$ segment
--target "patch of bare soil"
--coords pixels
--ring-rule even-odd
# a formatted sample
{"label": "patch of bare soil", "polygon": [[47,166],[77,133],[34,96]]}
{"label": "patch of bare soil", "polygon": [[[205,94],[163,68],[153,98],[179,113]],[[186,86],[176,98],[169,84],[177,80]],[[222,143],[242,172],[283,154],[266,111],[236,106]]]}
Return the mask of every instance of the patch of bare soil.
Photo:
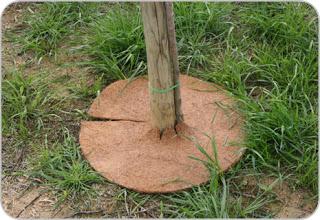
{"label": "patch of bare soil", "polygon": [[23,3],[25,4],[17,3],[13,3],[9,5],[8,5],[6,9],[3,11],[2,18],[2,25],[3,30],[6,29],[11,29],[15,27],[19,22],[21,18],[21,15],[22,11],[31,3]]}
{"label": "patch of bare soil", "polygon": [[73,201],[71,200],[65,202],[56,208],[57,198],[47,187],[34,185],[31,181],[24,177],[12,178],[11,177],[2,181],[2,207],[7,214],[15,218],[89,218],[112,217],[135,217],[154,218],[158,216],[159,203],[155,200],[150,200],[150,201],[140,205],[129,197],[126,191],[124,191],[125,195],[123,200],[119,198],[120,187],[113,184],[102,184],[93,186],[93,189],[99,194],[92,197],[81,198]]}
{"label": "patch of bare soil", "polygon": [[11,43],[13,37],[11,33],[19,34],[24,25],[22,21],[22,14],[28,7],[32,5],[32,3],[12,3],[4,10],[2,14],[1,21],[2,27],[1,25],[2,38],[1,47],[2,59],[1,64],[2,62],[2,74],[4,75],[6,70],[13,66],[24,65],[29,62],[30,58],[24,55],[19,55],[20,47]]}
{"label": "patch of bare soil", "polygon": [[31,181],[24,177],[9,177],[2,181],[2,207],[7,214],[15,218],[42,218],[63,217],[71,215],[73,213],[71,209],[66,205],[59,209],[55,209],[54,205],[57,201],[55,197],[44,187],[34,186]]}
{"label": "patch of bare soil", "polygon": [[269,191],[274,195],[275,199],[264,207],[267,212],[277,218],[303,218],[307,217],[313,213],[317,206],[317,200],[314,198],[312,199],[313,194],[307,189],[301,189],[303,188],[295,189],[290,186],[290,180],[285,180],[281,181],[273,177],[262,177],[258,179],[252,176],[243,179],[242,182],[245,182],[245,186],[242,190],[243,196],[248,197],[255,198],[258,188]]}
{"label": "patch of bare soil", "polygon": [[[280,218],[303,218],[307,217],[313,213],[317,206],[317,202],[315,199],[311,199],[313,195],[311,192],[306,189],[294,189],[290,186],[288,182],[280,182],[276,183],[272,189],[273,192],[277,197],[281,204],[280,205],[279,210],[275,216],[275,217]],[[270,185],[275,182],[273,178],[267,178],[262,182],[266,185]],[[276,204],[270,204],[270,208],[276,211],[277,209]]]}

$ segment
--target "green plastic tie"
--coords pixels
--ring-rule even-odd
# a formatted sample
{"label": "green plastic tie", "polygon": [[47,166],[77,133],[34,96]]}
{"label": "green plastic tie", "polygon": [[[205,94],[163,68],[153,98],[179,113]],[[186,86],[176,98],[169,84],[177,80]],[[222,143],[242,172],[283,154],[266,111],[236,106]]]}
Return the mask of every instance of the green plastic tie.
{"label": "green plastic tie", "polygon": [[149,86],[153,94],[154,93],[164,94],[169,92],[180,86],[180,85],[179,81],[178,83],[168,88],[164,89],[155,88],[150,85]]}

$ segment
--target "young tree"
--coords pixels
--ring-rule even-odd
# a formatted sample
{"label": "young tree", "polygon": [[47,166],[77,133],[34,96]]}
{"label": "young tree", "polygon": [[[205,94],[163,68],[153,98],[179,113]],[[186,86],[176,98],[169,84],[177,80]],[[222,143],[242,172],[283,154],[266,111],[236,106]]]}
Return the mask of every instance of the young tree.
{"label": "young tree", "polygon": [[160,129],[160,132],[167,128],[174,128],[176,124],[182,121],[183,117],[181,109],[181,103],[179,83],[179,67],[177,53],[175,30],[173,15],[172,2],[149,2],[147,3],[141,3],[141,7],[143,20],[145,41],[147,53],[148,73],[150,93],[151,115],[153,125]]}

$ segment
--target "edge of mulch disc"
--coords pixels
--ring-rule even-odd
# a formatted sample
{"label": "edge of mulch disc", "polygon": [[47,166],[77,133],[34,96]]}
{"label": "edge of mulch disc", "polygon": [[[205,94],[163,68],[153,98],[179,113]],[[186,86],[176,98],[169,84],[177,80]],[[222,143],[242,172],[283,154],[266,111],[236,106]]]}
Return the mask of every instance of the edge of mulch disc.
{"label": "edge of mulch disc", "polygon": [[[161,139],[158,131],[151,126],[150,121],[148,82],[145,78],[139,78],[133,81],[120,80],[106,87],[94,101],[88,112],[92,117],[108,120],[104,121],[85,121],[81,122],[80,139],[80,145],[83,154],[93,168],[110,181],[136,191],[150,193],[161,193],[178,191],[207,182],[210,177],[208,170],[199,160],[207,160],[205,154],[201,152],[199,146],[207,153],[212,156],[213,160],[217,159],[221,171],[226,171],[241,158],[243,151],[241,147],[244,136],[242,129],[242,118],[235,109],[235,100],[220,87],[182,74],[180,78],[181,89],[182,109],[184,116],[184,123],[177,125],[177,134],[173,129],[165,131]],[[214,157],[213,139],[216,144],[217,158]]]}

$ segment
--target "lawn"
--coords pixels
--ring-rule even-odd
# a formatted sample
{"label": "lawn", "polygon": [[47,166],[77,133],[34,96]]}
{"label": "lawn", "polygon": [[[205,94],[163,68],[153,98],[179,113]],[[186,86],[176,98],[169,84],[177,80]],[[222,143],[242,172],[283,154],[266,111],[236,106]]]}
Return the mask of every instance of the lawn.
{"label": "lawn", "polygon": [[14,3],[7,7],[2,16],[2,205],[7,213],[15,217],[146,217],[153,218],[164,217],[197,218],[252,217],[304,217],[310,215],[317,205],[318,193],[318,20],[315,9],[305,3],[174,3],[175,20],[180,68],[181,72],[222,86],[233,94],[238,103],[238,110],[245,116],[246,152],[241,161],[224,174],[215,174],[208,183],[182,192],[166,194],[142,194],[117,186],[102,177],[92,169],[81,154],[78,141],[80,122],[89,118],[86,113],[94,98],[109,84],[120,79],[132,79],[147,74],[146,55],[140,7],[137,3],[49,3]]}

